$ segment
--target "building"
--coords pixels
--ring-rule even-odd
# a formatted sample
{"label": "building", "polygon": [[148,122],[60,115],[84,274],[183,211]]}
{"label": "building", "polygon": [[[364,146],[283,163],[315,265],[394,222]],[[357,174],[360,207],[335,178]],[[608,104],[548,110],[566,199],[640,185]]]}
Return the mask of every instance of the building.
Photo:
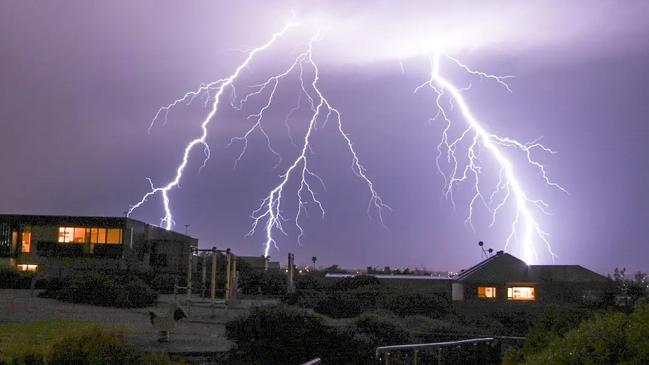
{"label": "building", "polygon": [[237,258],[239,262],[249,266],[251,269],[258,270],[280,270],[280,263],[276,261],[270,261],[270,259],[266,259],[263,255],[261,256],[238,256]]}
{"label": "building", "polygon": [[531,302],[537,301],[546,302],[586,302],[599,300],[611,283],[610,279],[578,265],[528,265],[521,260],[502,251],[498,251],[495,255],[460,273],[452,279],[452,300],[457,301],[477,300]]}
{"label": "building", "polygon": [[[578,265],[528,265],[523,261],[499,250],[496,254],[454,276],[448,277],[441,277],[414,275],[379,275],[369,274],[380,280],[387,286],[395,286],[401,288],[411,288],[418,291],[430,291],[445,295],[457,302],[499,301],[504,302],[598,302],[613,284],[610,279]],[[327,274],[326,278],[333,280],[340,280],[356,275],[348,274]]]}
{"label": "building", "polygon": [[108,267],[152,269],[163,272],[186,272],[188,263],[188,256],[192,249],[197,247],[197,239],[136,220],[123,217],[101,217],[22,215],[0,215],[0,263],[17,267],[19,270],[34,271],[42,271],[59,270],[63,267],[83,263],[90,267],[103,265]]}

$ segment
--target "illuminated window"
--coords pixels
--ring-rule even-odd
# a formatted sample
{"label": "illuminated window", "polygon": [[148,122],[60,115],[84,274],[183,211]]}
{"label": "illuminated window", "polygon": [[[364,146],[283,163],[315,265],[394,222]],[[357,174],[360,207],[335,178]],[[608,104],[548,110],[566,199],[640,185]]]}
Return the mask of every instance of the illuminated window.
{"label": "illuminated window", "polygon": [[59,243],[84,243],[88,241],[87,232],[87,228],[83,227],[59,227],[58,240]]}
{"label": "illuminated window", "polygon": [[513,300],[528,301],[535,300],[535,287],[511,287],[507,289],[507,296],[508,300]]}
{"label": "illuminated window", "polygon": [[72,242],[72,240],[74,229],[70,227],[59,227],[58,238],[58,242],[61,243],[67,243]]}
{"label": "illuminated window", "polygon": [[73,242],[78,243],[85,243],[86,241],[86,228],[75,227],[73,233]]}
{"label": "illuminated window", "polygon": [[113,244],[122,244],[122,229],[114,228],[96,228],[74,227],[59,227],[58,243],[74,243]]}
{"label": "illuminated window", "polygon": [[122,230],[120,229],[109,229],[111,228],[107,229],[107,238],[106,243],[111,244],[121,244],[122,242]]}
{"label": "illuminated window", "polygon": [[106,242],[106,228],[91,228],[91,237],[90,242],[92,243],[105,244]]}
{"label": "illuminated window", "polygon": [[478,287],[478,297],[481,298],[496,298],[496,288],[494,287]]}
{"label": "illuminated window", "polygon": [[27,231],[26,231],[22,233],[21,252],[23,253],[27,253],[31,252],[31,232]]}
{"label": "illuminated window", "polygon": [[38,266],[39,265],[27,264],[20,264],[15,267],[20,271],[25,271],[34,272],[37,270]]}

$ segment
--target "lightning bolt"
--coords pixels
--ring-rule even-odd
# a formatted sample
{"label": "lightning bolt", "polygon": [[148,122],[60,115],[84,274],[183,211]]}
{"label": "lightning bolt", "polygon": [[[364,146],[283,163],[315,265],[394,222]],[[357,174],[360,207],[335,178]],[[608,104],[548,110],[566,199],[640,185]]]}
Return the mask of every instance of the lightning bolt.
{"label": "lightning bolt", "polygon": [[215,90],[214,99],[209,112],[201,124],[201,135],[188,143],[185,147],[181,163],[177,166],[175,177],[165,185],[161,187],[155,187],[150,178],[147,178],[150,184],[151,190],[144,195],[139,202],[130,206],[126,216],[130,216],[133,212],[144,204],[149,198],[158,194],[162,195],[163,205],[165,214],[161,219],[161,224],[165,229],[170,230],[174,224],[172,212],[170,205],[169,192],[180,185],[184,172],[189,162],[189,156],[196,146],[202,146],[205,156],[202,167],[204,167],[210,157],[210,151],[209,146],[206,141],[208,134],[208,126],[215,116],[219,109],[221,99],[224,92],[227,87],[231,87],[235,96],[233,84],[243,70],[249,66],[256,54],[269,48],[282,36],[291,28],[298,24],[290,21],[285,27],[278,32],[273,34],[271,38],[263,45],[251,50],[245,59],[229,77],[204,85],[193,91],[188,92],[182,97],[174,101],[168,105],[159,109],[151,123],[149,130],[150,131],[157,119],[162,115],[166,117],[170,109],[184,102],[191,102],[195,97],[204,92]]}
{"label": "lightning bolt", "polygon": [[[377,192],[358,156],[350,137],[345,131],[340,111],[331,105],[319,88],[318,83],[320,75],[319,69],[313,59],[313,46],[320,36],[319,32],[311,38],[305,50],[297,56],[285,71],[270,77],[266,81],[249,87],[253,90],[238,100],[234,83],[244,68],[248,67],[256,54],[271,47],[276,40],[287,32],[296,23],[290,23],[280,31],[274,34],[267,43],[250,51],[246,58],[229,77],[205,84],[194,90],[185,93],[182,97],[159,109],[149,127],[149,132],[158,120],[162,119],[166,123],[169,111],[178,105],[190,103],[202,94],[207,94],[208,101],[212,92],[213,101],[210,111],[201,124],[202,135],[186,144],[181,163],[177,166],[175,178],[162,187],[156,187],[151,179],[147,178],[151,189],[137,203],[131,206],[127,213],[128,217],[154,195],[161,195],[165,214],[161,219],[161,225],[170,230],[174,223],[168,192],[179,186],[193,149],[202,145],[205,156],[201,169],[205,166],[210,157],[210,150],[206,141],[208,133],[208,126],[216,114],[226,89],[231,89],[230,98],[230,106],[237,110],[241,110],[247,102],[258,96],[267,95],[262,108],[247,117],[254,122],[243,135],[231,138],[228,148],[238,142],[243,146],[234,163],[235,169],[246,154],[251,135],[256,132],[264,137],[268,149],[277,159],[274,169],[280,166],[283,160],[281,155],[273,148],[270,137],[263,125],[265,113],[270,109],[276,96],[278,85],[291,75],[297,73],[299,84],[298,103],[290,110],[284,121],[291,142],[300,152],[280,176],[280,181],[262,201],[259,207],[251,213],[252,223],[248,236],[254,235],[259,225],[263,225],[265,234],[264,253],[267,257],[272,246],[278,248],[273,234],[278,231],[286,235],[282,222],[288,221],[283,214],[282,205],[286,186],[294,176],[299,182],[297,193],[298,202],[297,211],[293,221],[299,232],[297,239],[299,244],[305,232],[300,220],[306,213],[308,204],[314,204],[324,218],[325,211],[313,184],[318,184],[325,190],[324,180],[309,166],[310,156],[313,152],[311,142],[317,128],[324,128],[329,120],[335,121],[338,134],[342,137],[351,156],[351,169],[356,176],[367,185],[370,198],[367,208],[368,216],[372,217],[371,210],[376,208],[376,215],[383,226],[384,210],[389,209]],[[289,120],[301,107],[305,100],[310,113],[306,131],[300,147],[294,140],[290,129]]]}
{"label": "lightning bolt", "polygon": [[[544,200],[531,198],[524,188],[514,166],[506,154],[506,150],[513,150],[523,155],[527,162],[538,171],[544,183],[567,193],[565,189],[549,178],[545,166],[532,157],[532,152],[538,150],[552,154],[557,153],[537,141],[522,143],[512,138],[499,136],[488,131],[474,115],[462,94],[463,88],[459,88],[441,75],[440,68],[441,53],[436,53],[429,57],[430,67],[430,78],[415,89],[415,93],[427,86],[434,92],[436,113],[432,119],[441,118],[445,122],[441,140],[437,147],[436,166],[444,180],[444,194],[454,206],[453,191],[463,182],[471,183],[472,197],[468,205],[468,215],[465,222],[473,228],[473,217],[475,206],[481,203],[491,214],[490,228],[495,224],[498,213],[509,203],[513,206],[514,215],[505,244],[505,250],[516,240],[520,243],[523,261],[530,263],[539,257],[535,242],[541,242],[549,252],[553,260],[556,256],[548,240],[549,234],[543,230],[536,218],[537,213],[548,214],[548,205]],[[498,165],[498,181],[494,189],[489,195],[481,189],[480,178],[482,171],[480,152],[483,148]],[[473,70],[453,57],[443,56],[470,75],[496,82],[511,92],[506,80],[514,76],[499,76]],[[443,104],[446,96],[452,107],[456,106],[467,125],[457,138],[451,138],[450,133],[453,122]],[[448,164],[450,171],[445,172],[439,162],[444,158]],[[467,163],[458,162],[458,155],[463,150]],[[468,144],[465,150],[461,148],[462,144]]]}
{"label": "lightning bolt", "polygon": [[[319,32],[311,39],[305,52],[299,55],[289,69],[280,75],[270,78],[251,94],[245,96],[244,100],[253,95],[260,93],[265,88],[271,89],[267,104],[257,113],[250,116],[257,121],[245,134],[237,140],[244,140],[244,150],[239,158],[244,154],[248,135],[257,128],[268,138],[260,127],[260,122],[264,112],[271,104],[279,79],[286,76],[296,68],[299,68],[299,77],[301,93],[308,100],[311,114],[298,155],[280,176],[280,181],[263,200],[258,208],[252,212],[251,217],[253,221],[248,235],[254,234],[261,223],[265,236],[264,253],[267,257],[271,247],[278,248],[273,234],[278,231],[286,235],[283,224],[287,219],[282,214],[282,206],[283,196],[286,186],[294,175],[299,182],[299,187],[297,191],[298,204],[297,211],[293,222],[299,233],[297,238],[299,244],[304,234],[304,230],[299,219],[305,214],[309,203],[313,203],[318,209],[324,219],[325,213],[324,206],[318,198],[313,186],[314,182],[325,188],[323,179],[310,168],[309,157],[312,153],[311,142],[314,133],[318,127],[318,121],[322,119],[322,128],[330,119],[335,121],[338,134],[342,137],[351,156],[351,168],[354,174],[366,184],[370,196],[367,208],[367,213],[371,218],[371,212],[374,208],[380,222],[384,226],[383,216],[385,210],[390,208],[382,199],[375,189],[374,184],[368,177],[349,136],[345,131],[340,111],[331,105],[318,86],[320,71],[313,59],[313,45],[319,38]],[[305,68],[310,68],[313,76],[309,84],[305,83]],[[290,110],[286,120],[299,108],[300,101],[297,106]]]}

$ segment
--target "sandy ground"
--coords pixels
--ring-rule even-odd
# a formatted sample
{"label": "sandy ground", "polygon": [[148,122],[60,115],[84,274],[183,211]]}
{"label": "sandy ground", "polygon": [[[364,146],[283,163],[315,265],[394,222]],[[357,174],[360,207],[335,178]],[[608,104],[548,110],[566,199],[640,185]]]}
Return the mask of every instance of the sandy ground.
{"label": "sandy ground", "polygon": [[204,353],[223,352],[229,350],[233,344],[225,338],[225,324],[228,320],[246,313],[251,306],[271,304],[268,300],[263,301],[243,300],[227,308],[222,305],[213,309],[207,304],[195,304],[189,307],[189,318],[178,321],[168,343],[157,343],[157,333],[150,323],[148,312],[153,311],[160,314],[167,314],[170,305],[174,300],[172,295],[162,295],[155,307],[132,309],[121,309],[60,302],[52,299],[39,298],[29,290],[14,290],[0,289],[0,324],[9,323],[24,323],[50,319],[84,320],[129,328],[126,335],[128,341],[142,350],[156,352],[187,353]]}

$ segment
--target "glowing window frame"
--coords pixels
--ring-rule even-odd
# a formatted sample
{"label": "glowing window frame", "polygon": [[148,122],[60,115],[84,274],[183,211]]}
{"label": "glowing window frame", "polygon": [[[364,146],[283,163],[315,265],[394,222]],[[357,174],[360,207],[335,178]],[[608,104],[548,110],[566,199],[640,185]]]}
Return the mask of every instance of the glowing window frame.
{"label": "glowing window frame", "polygon": [[[512,286],[507,288],[507,299],[513,301],[536,301],[536,294],[535,287],[531,286]],[[522,295],[527,294],[529,295]]]}
{"label": "glowing window frame", "polygon": [[496,287],[492,286],[481,286],[477,288],[477,290],[478,298],[485,299],[493,299],[497,298],[497,292]]}
{"label": "glowing window frame", "polygon": [[16,267],[18,271],[35,272],[38,270],[38,265],[34,264],[17,264]]}

